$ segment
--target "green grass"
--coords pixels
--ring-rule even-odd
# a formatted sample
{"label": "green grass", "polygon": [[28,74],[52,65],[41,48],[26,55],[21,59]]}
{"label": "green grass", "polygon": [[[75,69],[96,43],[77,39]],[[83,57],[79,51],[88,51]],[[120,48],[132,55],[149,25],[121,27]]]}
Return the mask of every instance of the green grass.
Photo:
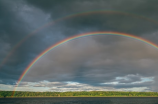
{"label": "green grass", "polygon": [[0,91],[0,95],[1,99],[3,97],[12,97],[12,96],[14,97],[158,97],[158,92],[129,92],[113,91],[80,91],[76,92],[78,91],[74,92],[76,91],[70,92],[36,92],[20,91],[16,91],[14,94],[14,96],[13,96],[13,92],[11,91]]}

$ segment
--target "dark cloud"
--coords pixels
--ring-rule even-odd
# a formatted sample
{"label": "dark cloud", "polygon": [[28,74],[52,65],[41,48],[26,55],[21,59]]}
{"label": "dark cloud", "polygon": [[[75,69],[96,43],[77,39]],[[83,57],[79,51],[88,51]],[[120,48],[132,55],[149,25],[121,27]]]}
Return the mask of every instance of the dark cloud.
{"label": "dark cloud", "polygon": [[[156,20],[158,16],[157,17],[156,11],[157,13],[157,6],[152,4],[156,3],[156,5],[157,1],[151,1],[147,0],[141,1],[133,1],[121,0],[115,1],[101,0],[95,1],[97,0],[71,0],[65,1],[61,0],[46,0],[48,1],[43,0],[37,1],[39,0],[26,0],[32,5],[34,5],[39,8],[43,10],[52,14],[52,18],[57,18],[65,16],[71,14],[79,12],[87,11],[100,10],[108,10],[115,11],[110,13],[108,12],[102,12],[98,13],[86,14],[71,18],[65,23],[66,27],[75,28],[79,30],[84,30],[85,27],[91,29],[88,31],[102,31],[100,30],[105,31],[105,30],[112,31],[116,31],[134,34],[137,35],[141,35],[146,32],[151,32],[156,30],[157,28],[158,22],[155,22],[154,19]],[[151,20],[146,18],[150,18],[151,16]],[[127,13],[122,13],[122,12],[126,12]]]}
{"label": "dark cloud", "polygon": [[[157,10],[158,9],[156,0],[117,0],[113,1],[105,0],[17,0],[13,1],[7,0],[0,0],[0,48],[1,46],[0,55],[0,72],[0,83],[5,84],[12,84],[14,85],[23,71],[31,61],[43,51],[53,44],[70,36],[82,33],[97,31],[113,31],[136,35],[157,43],[158,36],[157,35],[158,22],[156,21],[158,17]],[[90,36],[86,38],[76,39],[57,47],[41,58],[30,70],[24,79],[24,81],[37,82],[45,80],[52,82],[57,81],[61,82],[72,81],[93,86],[99,86],[100,83],[105,83],[111,81],[118,81],[118,83],[126,83],[126,85],[119,84],[115,86],[109,85],[111,87],[118,88],[141,87],[147,86],[156,91],[157,82],[153,83],[146,82],[137,84],[130,84],[137,81],[141,81],[141,78],[146,77],[153,77],[157,79],[157,49],[139,41],[125,38],[118,36]],[[13,51],[12,51],[17,43],[33,31],[50,22],[53,24],[41,29],[27,39]],[[100,11],[100,12],[87,13],[69,17],[64,19],[65,16],[82,12],[86,12],[87,11]],[[1,64],[10,52],[13,52],[6,62],[7,63]],[[127,79],[122,79],[116,80],[117,77],[124,77],[127,76]],[[37,83],[36,87],[44,86]],[[61,18],[61,20],[57,21],[55,20]],[[135,75],[133,76],[128,76],[129,74]],[[112,11],[110,12],[105,12],[106,11]],[[62,86],[69,87],[64,85]]]}
{"label": "dark cloud", "polygon": [[[8,83],[13,83],[13,81],[9,82],[4,79],[8,79],[14,80],[14,84],[18,79],[19,77],[25,68],[32,59],[43,50],[50,45],[48,44],[42,44],[43,43],[41,42],[43,39],[44,38],[37,37],[33,37],[26,41],[21,44],[19,44],[19,40],[20,41],[30,33],[34,28],[38,28],[40,26],[35,26],[43,23],[39,22],[41,18],[37,19],[36,20],[37,21],[32,22],[33,19],[34,21],[36,16],[38,17],[39,14],[43,14],[38,10],[34,9],[26,5],[26,3],[22,1],[16,0],[15,2],[7,0],[1,0],[0,3],[0,9],[1,13],[0,20],[0,44],[1,48],[0,53],[0,69],[1,73],[0,78],[4,80],[3,82]],[[5,61],[6,57],[10,54],[11,54],[7,59],[5,63]],[[37,42],[42,43],[38,45],[40,47],[37,47]],[[18,42],[19,46],[20,47],[15,48],[17,45]],[[36,11],[36,14],[31,13],[35,11]],[[46,16],[48,15],[44,16],[42,17],[44,18],[48,17]],[[6,75],[2,75],[3,73],[8,74]],[[29,15],[33,17],[30,19]],[[46,22],[46,21],[48,20],[42,20]],[[36,24],[34,23],[37,22]]]}

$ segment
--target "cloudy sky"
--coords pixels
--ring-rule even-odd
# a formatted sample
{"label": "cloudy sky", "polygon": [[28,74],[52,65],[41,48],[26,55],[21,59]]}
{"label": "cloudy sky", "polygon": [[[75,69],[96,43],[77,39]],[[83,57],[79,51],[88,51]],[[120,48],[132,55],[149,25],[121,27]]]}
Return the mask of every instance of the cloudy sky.
{"label": "cloudy sky", "polygon": [[[13,90],[17,83],[19,78],[28,65],[43,51],[54,44],[62,40],[75,35],[89,32],[104,31],[118,32],[135,35],[150,41],[158,45],[158,20],[158,11],[157,0],[0,0],[0,90]],[[158,91],[158,49],[144,42],[134,39],[122,36],[106,35],[96,35],[94,36],[89,36],[78,38],[62,44],[50,51],[38,60],[31,68],[17,87],[16,90],[23,91],[89,91],[93,90],[116,91]]]}

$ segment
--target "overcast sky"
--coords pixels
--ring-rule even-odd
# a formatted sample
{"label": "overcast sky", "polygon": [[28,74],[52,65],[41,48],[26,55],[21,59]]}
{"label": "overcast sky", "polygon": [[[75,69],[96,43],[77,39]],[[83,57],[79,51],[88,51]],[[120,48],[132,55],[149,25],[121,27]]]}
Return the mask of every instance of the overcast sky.
{"label": "overcast sky", "polygon": [[[89,32],[104,31],[120,32],[135,35],[150,41],[158,45],[158,19],[158,0],[0,0],[0,90],[13,90],[19,78],[28,65],[43,51],[54,44],[62,40],[75,35]],[[17,90],[28,91],[81,91],[83,90],[88,91],[93,90],[116,91],[158,91],[158,63],[158,49],[146,43],[130,38],[120,36],[108,35],[97,35],[93,36],[88,36],[71,40],[71,41],[64,43],[50,51],[38,60],[32,67],[24,77],[17,89]]]}

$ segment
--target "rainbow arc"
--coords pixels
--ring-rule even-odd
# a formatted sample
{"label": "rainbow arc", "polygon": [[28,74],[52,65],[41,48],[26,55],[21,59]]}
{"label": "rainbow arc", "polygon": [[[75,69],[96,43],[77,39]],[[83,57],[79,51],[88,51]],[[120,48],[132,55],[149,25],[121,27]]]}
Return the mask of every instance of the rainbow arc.
{"label": "rainbow arc", "polygon": [[153,47],[157,49],[158,49],[158,45],[150,41],[140,37],[133,35],[119,32],[115,32],[103,31],[100,31],[96,32],[92,32],[86,33],[75,35],[63,40],[58,42],[45,50],[36,57],[25,69],[19,79],[15,88],[13,92],[13,97],[14,95],[17,87],[18,87],[20,83],[23,79],[27,73],[37,61],[41,58],[51,50],[54,49],[59,46],[63,44],[72,40],[88,36],[101,35],[109,35],[120,36],[134,39],[140,41]]}

